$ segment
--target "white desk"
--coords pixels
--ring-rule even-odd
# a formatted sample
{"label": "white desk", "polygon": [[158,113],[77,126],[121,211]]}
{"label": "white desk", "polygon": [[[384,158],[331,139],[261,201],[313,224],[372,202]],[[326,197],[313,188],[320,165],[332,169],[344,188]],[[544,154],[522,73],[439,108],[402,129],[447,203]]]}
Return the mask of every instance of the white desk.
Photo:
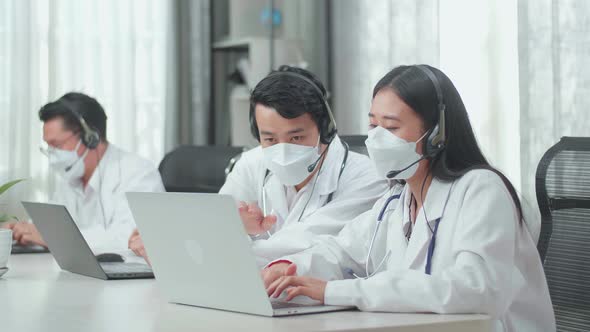
{"label": "white desk", "polygon": [[11,270],[0,279],[0,330],[4,332],[101,331],[195,331],[244,330],[260,332],[271,331],[391,331],[415,332],[420,331],[453,332],[470,331],[490,331],[488,317],[480,315],[451,315],[372,313],[353,311],[275,318],[270,318],[167,303],[157,289],[155,280],[136,280],[104,281],[61,271],[50,254],[12,255],[8,265]]}

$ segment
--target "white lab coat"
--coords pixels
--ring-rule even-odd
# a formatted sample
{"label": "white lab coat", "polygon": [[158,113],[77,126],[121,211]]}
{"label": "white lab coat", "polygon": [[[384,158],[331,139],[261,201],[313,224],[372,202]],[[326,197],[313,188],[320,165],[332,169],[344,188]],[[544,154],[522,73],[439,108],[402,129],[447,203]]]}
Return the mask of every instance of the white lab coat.
{"label": "white lab coat", "polygon": [[152,163],[134,154],[122,150],[110,143],[85,189],[80,181],[69,183],[59,177],[52,200],[55,203],[65,205],[91,248],[94,252],[113,251],[123,251],[127,249],[129,237],[136,226],[126,200],[125,193],[130,191],[147,192],[162,192],[164,189],[160,175]]}
{"label": "white lab coat", "polygon": [[[314,178],[303,188],[300,196],[290,210],[287,202],[286,187],[280,183],[277,177],[269,174],[266,184],[267,213],[277,215],[277,223],[271,231],[272,236],[263,235],[253,238],[252,245],[253,250],[261,267],[274,259],[310,248],[317,234],[337,234],[345,224],[360,214],[370,209],[373,205],[389,188],[387,182],[379,179],[369,158],[363,155],[350,151],[339,182],[338,178],[345,152],[345,150],[337,135],[331,144],[319,173],[316,186],[311,195]],[[262,209],[262,187],[266,169],[264,165],[262,148],[258,147],[244,153],[233,169],[219,193],[233,196],[238,201],[257,202]],[[300,222],[297,221],[308,199],[309,203],[303,214]],[[329,194],[333,193],[332,201],[326,204]]]}
{"label": "white lab coat", "polygon": [[[331,305],[354,305],[365,311],[456,313],[483,313],[493,317],[493,331],[555,331],[554,314],[542,265],[535,245],[540,223],[535,220],[527,220],[526,225],[519,224],[515,207],[508,191],[498,175],[488,170],[473,170],[452,183],[433,180],[426,196],[424,210],[419,211],[409,242],[406,238],[409,222],[409,189],[404,187],[398,204],[391,203],[385,214],[371,254],[369,273],[380,263],[387,251],[392,250],[383,270],[368,279],[351,279],[351,272],[364,277],[369,244],[375,229],[377,217],[385,200],[392,192],[382,198],[373,208],[350,223],[336,236],[323,237],[319,245],[301,253],[283,258],[298,264],[298,275],[309,275],[329,280],[325,292],[325,303]],[[432,262],[431,275],[425,274],[426,257],[432,233],[426,224],[425,211],[432,228],[436,219],[442,216],[438,230]]]}

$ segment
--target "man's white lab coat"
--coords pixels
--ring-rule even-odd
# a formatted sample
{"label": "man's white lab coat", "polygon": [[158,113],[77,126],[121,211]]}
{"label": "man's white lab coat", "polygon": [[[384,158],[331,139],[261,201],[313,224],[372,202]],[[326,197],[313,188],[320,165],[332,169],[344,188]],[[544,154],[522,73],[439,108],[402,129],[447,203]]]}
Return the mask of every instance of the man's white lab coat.
{"label": "man's white lab coat", "polygon": [[[301,251],[311,246],[318,234],[337,234],[345,224],[360,214],[370,209],[373,205],[389,188],[387,181],[378,179],[373,165],[368,157],[354,152],[349,151],[344,170],[339,180],[339,174],[346,150],[337,135],[331,144],[319,173],[316,186],[312,193],[314,178],[298,193],[290,210],[287,195],[287,187],[281,184],[276,176],[269,174],[265,184],[267,212],[277,215],[277,223],[271,231],[271,236],[264,234],[254,239],[252,246],[258,262],[262,266],[279,257]],[[228,177],[219,193],[233,196],[237,201],[256,202],[262,208],[262,190],[266,169],[264,165],[262,148],[258,147],[244,153]],[[331,202],[327,202],[329,194],[333,195]],[[301,220],[297,221],[302,212]]]}
{"label": "man's white lab coat", "polygon": [[[85,188],[84,189],[81,181],[69,183],[59,178],[52,201],[56,203],[65,205],[91,248],[96,252],[106,251],[127,250],[129,237],[136,226],[125,196],[125,192],[162,192],[164,189],[160,175],[158,171],[151,162],[131,153],[122,150],[110,143]],[[89,154],[96,153],[92,149]]]}

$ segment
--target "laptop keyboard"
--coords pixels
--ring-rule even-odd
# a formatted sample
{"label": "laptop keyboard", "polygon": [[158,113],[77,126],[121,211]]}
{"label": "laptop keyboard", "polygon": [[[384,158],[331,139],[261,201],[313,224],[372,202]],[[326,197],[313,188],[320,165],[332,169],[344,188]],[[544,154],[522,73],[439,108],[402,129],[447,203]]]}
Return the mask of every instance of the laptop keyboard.
{"label": "laptop keyboard", "polygon": [[288,302],[278,301],[272,301],[271,304],[274,310],[275,309],[280,309],[291,308],[304,307],[315,306],[317,305],[309,304],[304,304]]}
{"label": "laptop keyboard", "polygon": [[144,264],[134,263],[102,263],[100,264],[106,274],[112,274],[112,273],[116,274],[127,273],[151,273],[152,271],[150,267]]}
{"label": "laptop keyboard", "polygon": [[12,247],[11,253],[13,254],[17,254],[38,253],[49,253],[48,249],[45,248],[41,246],[35,245],[23,245],[13,244]]}

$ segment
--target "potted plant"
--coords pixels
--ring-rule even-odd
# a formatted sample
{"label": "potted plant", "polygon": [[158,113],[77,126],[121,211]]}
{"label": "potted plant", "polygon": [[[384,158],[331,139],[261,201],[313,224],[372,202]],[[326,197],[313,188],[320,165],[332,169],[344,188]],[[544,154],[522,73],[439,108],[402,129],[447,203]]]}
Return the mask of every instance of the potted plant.
{"label": "potted plant", "polygon": [[[9,189],[13,186],[22,181],[24,181],[24,179],[19,179],[17,180],[11,181],[0,186],[0,196]],[[14,216],[11,216],[0,210],[0,223],[12,220],[18,221],[18,218]]]}

